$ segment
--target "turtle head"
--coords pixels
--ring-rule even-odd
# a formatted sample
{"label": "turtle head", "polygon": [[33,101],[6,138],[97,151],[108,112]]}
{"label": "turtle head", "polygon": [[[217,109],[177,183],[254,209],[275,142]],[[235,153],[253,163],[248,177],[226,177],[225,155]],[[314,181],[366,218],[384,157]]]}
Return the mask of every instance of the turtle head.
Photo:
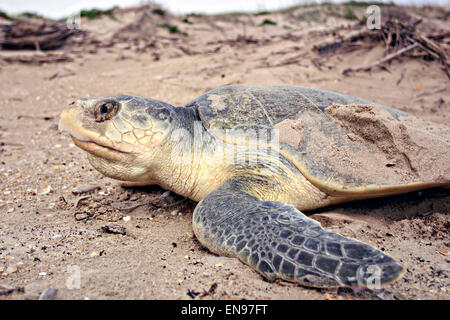
{"label": "turtle head", "polygon": [[88,152],[88,158],[93,167],[105,175],[119,180],[130,181],[143,181],[148,180],[160,147],[173,129],[174,125],[174,107],[161,101],[151,99],[121,95],[101,98],[85,98],[72,102],[73,107],[62,113],[60,118],[59,129],[68,132],[77,146]]}

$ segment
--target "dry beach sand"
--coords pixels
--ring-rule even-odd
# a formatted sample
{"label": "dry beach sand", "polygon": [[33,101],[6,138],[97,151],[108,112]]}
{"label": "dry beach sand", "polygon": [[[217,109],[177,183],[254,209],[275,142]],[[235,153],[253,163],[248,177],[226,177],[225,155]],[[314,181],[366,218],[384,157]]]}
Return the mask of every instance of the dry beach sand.
{"label": "dry beach sand", "polygon": [[[237,83],[298,85],[333,90],[354,95],[403,110],[417,117],[427,129],[442,136],[443,146],[431,146],[433,150],[448,155],[450,106],[449,78],[436,60],[398,56],[381,68],[343,75],[345,69],[368,65],[384,57],[385,45],[375,45],[348,52],[321,57],[313,50],[314,46],[346,32],[355,21],[343,15],[332,14],[325,5],[262,15],[236,14],[216,16],[175,17],[167,13],[146,15],[143,8],[114,11],[114,19],[106,15],[93,21],[81,17],[80,29],[89,32],[83,37],[74,37],[68,45],[51,53],[71,57],[56,63],[25,63],[16,61],[19,56],[24,62],[47,55],[30,50],[0,50],[0,251],[0,299],[36,299],[47,288],[57,288],[56,299],[399,299],[450,299],[449,264],[450,194],[448,189],[433,189],[392,197],[361,201],[308,212],[326,228],[374,245],[398,260],[407,270],[403,278],[381,289],[310,289],[283,281],[267,283],[260,275],[236,260],[215,256],[202,247],[193,234],[191,220],[195,203],[157,187],[122,188],[114,181],[104,177],[90,166],[83,151],[75,147],[70,138],[57,130],[58,116],[76,98],[127,94],[155,98],[179,106],[216,87]],[[401,9],[415,17],[421,17],[423,28],[450,30],[448,8]],[[333,114],[337,119],[350,118],[336,107]],[[391,158],[403,165],[402,150]],[[164,25],[177,25],[179,32],[171,33]],[[434,175],[441,168],[429,168]],[[263,23],[267,19],[278,24]]]}

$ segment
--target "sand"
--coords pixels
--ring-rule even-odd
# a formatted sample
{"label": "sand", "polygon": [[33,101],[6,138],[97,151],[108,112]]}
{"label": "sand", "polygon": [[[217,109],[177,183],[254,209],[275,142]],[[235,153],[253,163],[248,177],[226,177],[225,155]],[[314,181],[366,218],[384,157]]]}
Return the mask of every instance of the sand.
{"label": "sand", "polygon": [[448,185],[450,181],[450,127],[423,120],[409,115],[391,115],[387,110],[375,105],[351,105],[345,106],[335,104],[326,109],[327,113],[348,132],[347,137],[358,151],[352,152],[351,148],[343,155],[337,152],[335,156],[329,153],[323,154],[329,156],[335,163],[342,164],[342,157],[347,160],[346,165],[339,166],[354,169],[351,173],[365,181],[369,181],[378,185],[397,185],[418,182],[434,182]]}
{"label": "sand", "polygon": [[[193,299],[189,292],[201,293],[217,284],[213,295],[193,295],[195,300],[206,299],[449,299],[449,226],[450,196],[446,189],[433,189],[392,197],[360,201],[307,213],[329,229],[374,245],[398,260],[407,270],[403,278],[379,290],[311,289],[283,281],[267,283],[257,273],[235,260],[214,256],[193,237],[191,220],[195,203],[156,187],[124,189],[94,170],[87,161],[85,153],[74,146],[70,138],[57,130],[58,115],[79,97],[126,94],[150,97],[176,105],[183,105],[208,90],[232,83],[287,84],[323,88],[351,94],[408,112],[424,123],[448,145],[449,100],[448,79],[435,62],[402,58],[389,64],[389,71],[377,70],[344,76],[341,72],[347,68],[366,64],[382,57],[384,48],[376,47],[328,58],[320,70],[311,61],[317,56],[311,49],[313,45],[328,38],[325,29],[349,24],[348,20],[333,16],[324,21],[298,21],[288,29],[281,27],[291,21],[284,13],[262,16],[189,17],[193,24],[182,23],[180,18],[170,17],[188,36],[168,33],[166,29],[158,28],[155,45],[147,47],[142,43],[120,43],[110,46],[80,45],[69,50],[75,61],[56,64],[33,65],[0,63],[0,285],[24,288],[25,293],[15,292],[3,295],[0,299],[35,299],[48,287],[58,288],[57,299]],[[81,26],[104,41],[140,15],[130,10],[116,21],[106,17],[99,20],[81,22]],[[398,166],[405,166],[400,150],[391,153],[391,145],[380,145]],[[73,195],[72,188],[100,186],[89,193]],[[352,121],[347,121],[349,128],[357,139],[367,134],[353,130]],[[425,19],[439,24],[448,29],[450,25],[431,16]],[[278,26],[260,25],[267,18],[278,21]],[[34,53],[0,51],[2,56]],[[402,70],[405,76],[397,86]],[[421,139],[411,135],[412,143]]]}

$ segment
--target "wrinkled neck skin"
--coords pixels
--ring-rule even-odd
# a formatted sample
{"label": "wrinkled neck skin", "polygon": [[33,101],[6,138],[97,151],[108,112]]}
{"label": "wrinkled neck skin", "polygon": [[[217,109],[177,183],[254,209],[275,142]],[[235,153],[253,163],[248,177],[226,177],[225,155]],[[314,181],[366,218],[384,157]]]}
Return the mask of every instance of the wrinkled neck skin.
{"label": "wrinkled neck skin", "polygon": [[229,178],[239,179],[241,185],[240,190],[248,193],[264,201],[283,201],[302,209],[309,209],[329,204],[330,200],[328,196],[314,186],[285,158],[277,152],[267,147],[255,146],[243,146],[230,143],[226,143],[212,135],[203,125],[195,111],[190,108],[179,107],[174,109],[177,115],[174,127],[166,139],[156,151],[154,159],[154,167],[151,175],[153,182],[165,188],[197,201],[201,200],[218,187]]}
{"label": "wrinkled neck skin", "polygon": [[196,201],[199,201],[216,188],[226,179],[226,175],[219,170],[223,167],[213,162],[208,164],[209,158],[208,153],[217,147],[218,142],[212,135],[207,132],[195,111],[190,108],[178,107],[173,109],[176,112],[175,123],[170,133],[156,151],[153,159],[152,178],[153,182],[165,188],[192,199]]}

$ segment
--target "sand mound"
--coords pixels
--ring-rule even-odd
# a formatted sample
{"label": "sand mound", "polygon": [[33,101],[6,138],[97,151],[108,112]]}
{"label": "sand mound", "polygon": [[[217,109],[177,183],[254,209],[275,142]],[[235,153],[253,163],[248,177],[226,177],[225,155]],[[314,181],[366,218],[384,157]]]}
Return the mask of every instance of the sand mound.
{"label": "sand mound", "polygon": [[358,170],[360,175],[378,184],[391,184],[416,182],[420,181],[427,182],[450,182],[450,127],[422,120],[413,116],[393,115],[388,111],[376,105],[343,105],[335,104],[326,109],[327,113],[338,123],[349,131],[347,138],[360,147],[360,151],[350,154],[346,152],[332,152],[333,157],[342,157],[341,161],[353,170]]}

